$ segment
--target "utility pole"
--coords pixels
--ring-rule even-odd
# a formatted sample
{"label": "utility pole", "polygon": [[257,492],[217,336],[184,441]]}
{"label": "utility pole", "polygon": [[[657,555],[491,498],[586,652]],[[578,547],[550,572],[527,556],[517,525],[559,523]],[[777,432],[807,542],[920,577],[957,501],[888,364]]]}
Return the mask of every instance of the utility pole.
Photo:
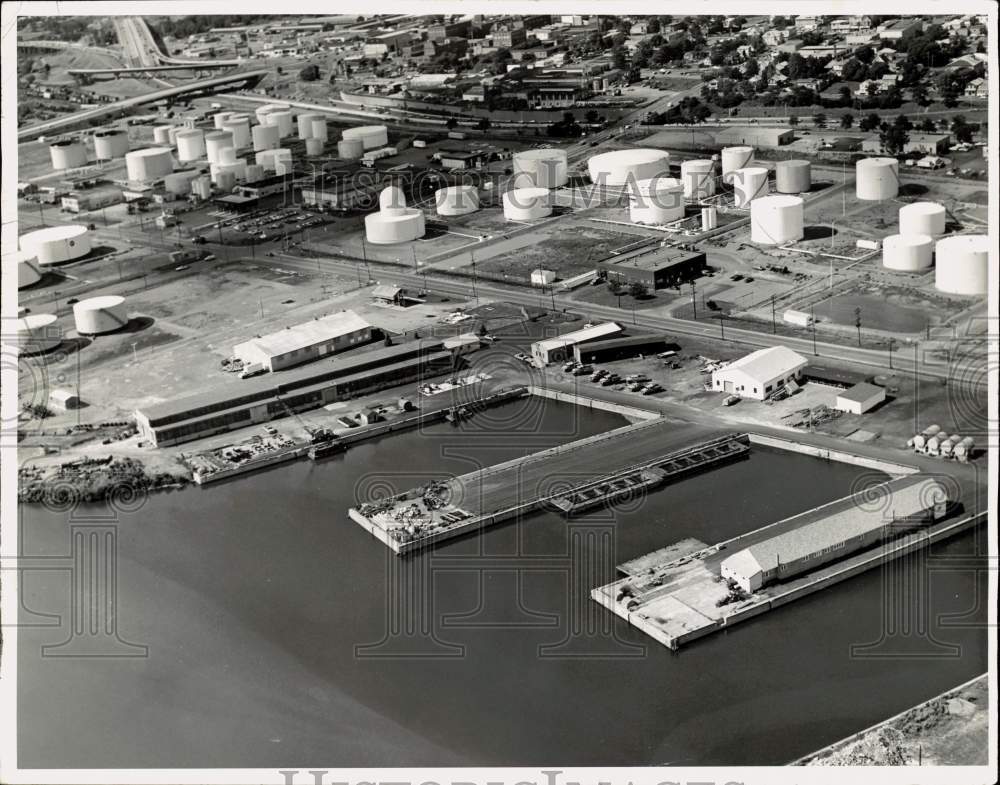
{"label": "utility pole", "polygon": [[816,339],[816,327],[814,305],[811,309],[812,318],[811,319],[812,336],[813,346],[813,352],[814,356],[818,356],[817,346]]}
{"label": "utility pole", "polygon": [[719,314],[721,337],[724,341],[725,336],[724,331],[724,322],[725,314],[721,312]]}
{"label": "utility pole", "polygon": [[893,355],[894,347],[896,342],[895,338],[891,337],[888,340],[888,348],[889,368],[893,370]]}
{"label": "utility pole", "polygon": [[775,298],[772,293],[771,299],[772,321],[772,333],[776,335],[776,317]]}
{"label": "utility pole", "polygon": [[858,345],[860,348],[862,344],[861,337],[861,308],[857,306],[854,310],[855,316],[855,325],[857,330],[858,338]]}
{"label": "utility pole", "polygon": [[264,317],[264,312],[263,308],[262,299],[259,299],[258,301],[260,313],[260,318],[263,319]]}
{"label": "utility pole", "polygon": [[692,300],[693,316],[694,319],[697,320],[696,287],[695,280],[691,280],[690,282]]}

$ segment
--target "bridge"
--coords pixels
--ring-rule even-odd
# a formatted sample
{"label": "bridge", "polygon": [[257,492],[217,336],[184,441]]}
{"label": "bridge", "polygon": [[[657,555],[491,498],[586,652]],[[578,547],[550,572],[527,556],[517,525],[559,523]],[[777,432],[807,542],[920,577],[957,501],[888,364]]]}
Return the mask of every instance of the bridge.
{"label": "bridge", "polygon": [[109,68],[92,68],[68,69],[67,74],[76,77],[94,77],[103,75],[132,76],[144,74],[177,71],[194,71],[209,70],[219,68],[230,68],[242,66],[245,62],[238,60],[229,61],[194,61],[178,64],[168,64],[164,65]]}
{"label": "bridge", "polygon": [[136,16],[114,18],[115,29],[122,46],[126,62],[132,67],[140,71],[155,69],[161,66],[185,66],[189,68],[206,67],[231,67],[241,65],[241,61],[191,60],[171,57],[161,52],[144,18]]}

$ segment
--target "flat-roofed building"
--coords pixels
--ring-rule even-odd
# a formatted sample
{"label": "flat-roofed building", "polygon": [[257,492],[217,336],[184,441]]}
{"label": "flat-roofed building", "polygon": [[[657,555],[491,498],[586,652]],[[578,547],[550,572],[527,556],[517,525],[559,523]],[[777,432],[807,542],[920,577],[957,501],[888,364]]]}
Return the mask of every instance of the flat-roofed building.
{"label": "flat-roofed building", "polygon": [[667,349],[667,340],[663,335],[651,334],[639,334],[641,335],[621,336],[579,344],[573,348],[576,361],[583,363],[599,363],[657,354]]}
{"label": "flat-roofed building", "polygon": [[621,326],[614,322],[604,322],[555,337],[538,341],[532,344],[532,355],[542,365],[566,360],[573,356],[574,348],[578,345],[608,337],[622,332]]}
{"label": "flat-roofed building", "polygon": [[807,359],[792,350],[782,346],[776,346],[755,351],[712,373],[712,385],[714,390],[760,400],[766,399],[773,393],[799,379],[803,368],[807,365]]}
{"label": "flat-roofed building", "polygon": [[641,283],[651,290],[661,289],[679,285],[699,276],[706,263],[706,256],[705,252],[666,248],[617,260],[613,258],[600,264],[600,268],[604,270],[609,280],[622,284]]}
{"label": "flat-roofed building", "polygon": [[842,411],[859,415],[871,410],[886,399],[886,391],[884,387],[868,383],[860,383],[838,394],[833,408]]}
{"label": "flat-roofed building", "polygon": [[344,311],[243,342],[234,346],[233,354],[245,364],[261,364],[272,372],[291,367],[370,342],[372,338],[372,325],[352,311]]}

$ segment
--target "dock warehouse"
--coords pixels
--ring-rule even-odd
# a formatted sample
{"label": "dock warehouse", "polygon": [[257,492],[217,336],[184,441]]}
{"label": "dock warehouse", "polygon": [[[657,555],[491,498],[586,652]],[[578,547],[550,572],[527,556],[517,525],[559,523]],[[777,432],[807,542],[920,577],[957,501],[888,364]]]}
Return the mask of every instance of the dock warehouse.
{"label": "dock warehouse", "polygon": [[372,325],[352,311],[348,310],[294,326],[238,344],[233,348],[234,355],[246,364],[261,364],[272,372],[291,367],[370,342],[372,338]]}
{"label": "dock warehouse", "polygon": [[736,394],[745,397],[763,400],[776,390],[800,378],[800,373],[807,363],[805,358],[786,347],[776,346],[758,350],[713,372],[712,386],[716,391]]}
{"label": "dock warehouse", "polygon": [[861,415],[886,400],[886,393],[885,388],[872,384],[860,383],[838,394],[834,405],[834,409]]}
{"label": "dock warehouse", "polygon": [[645,284],[652,291],[678,285],[699,276],[706,263],[706,254],[702,252],[694,252],[665,248],[616,261],[612,259],[604,262],[599,266],[606,272],[608,279],[627,284],[638,282]]}
{"label": "dock warehouse", "polygon": [[721,562],[720,571],[723,578],[734,581],[747,592],[753,592],[770,583],[796,576],[875,544],[944,518],[950,512],[947,488],[937,480],[918,475],[914,475],[883,484],[884,494],[876,504],[859,504],[855,496],[847,497],[786,520],[775,525],[787,528],[781,533],[743,549]]}
{"label": "dock warehouse", "polygon": [[533,357],[542,364],[564,361],[573,356],[576,345],[604,338],[622,332],[622,328],[616,322],[604,322],[556,337],[534,342],[531,347]]}
{"label": "dock warehouse", "polygon": [[168,446],[268,421],[296,411],[303,411],[389,387],[415,382],[453,371],[456,354],[444,348],[443,341],[427,339],[379,348],[281,373],[228,383],[206,392],[156,404],[134,412],[140,437],[156,446]]}
{"label": "dock warehouse", "polygon": [[654,355],[667,349],[667,340],[663,335],[642,334],[631,336],[623,336],[594,341],[574,346],[574,355],[577,362],[586,363],[599,363],[650,355]]}

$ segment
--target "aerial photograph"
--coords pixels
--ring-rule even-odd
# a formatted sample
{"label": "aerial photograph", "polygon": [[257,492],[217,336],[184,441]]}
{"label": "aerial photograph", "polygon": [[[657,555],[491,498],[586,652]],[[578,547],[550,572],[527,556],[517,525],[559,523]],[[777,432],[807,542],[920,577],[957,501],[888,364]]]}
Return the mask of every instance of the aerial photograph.
{"label": "aerial photograph", "polygon": [[670,780],[756,783],[891,782],[993,783],[996,775],[997,355],[996,106],[997,5],[984,1],[898,6],[792,4],[725,4],[586,7],[542,2],[449,4],[282,8],[252,2],[12,3],[3,5],[3,480],[0,782],[62,782],[192,782],[372,784],[365,769],[432,770],[484,785],[488,768],[535,767],[525,785],[565,785],[543,768],[629,767],[613,785]]}

